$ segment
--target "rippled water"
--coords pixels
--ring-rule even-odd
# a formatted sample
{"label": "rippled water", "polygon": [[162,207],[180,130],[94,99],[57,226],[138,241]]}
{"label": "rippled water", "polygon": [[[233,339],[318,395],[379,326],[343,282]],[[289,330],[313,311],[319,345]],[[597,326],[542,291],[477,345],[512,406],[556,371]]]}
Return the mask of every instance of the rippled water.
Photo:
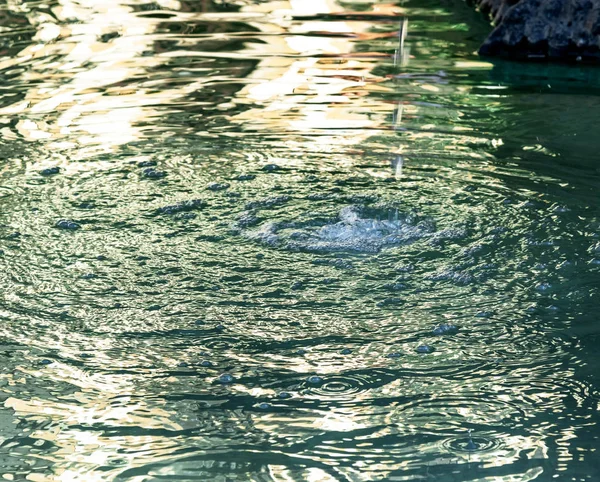
{"label": "rippled water", "polygon": [[309,0],[216,2],[161,0],[2,1],[0,8],[0,152],[1,344],[0,475],[9,480],[54,481],[234,481],[363,481],[380,480],[497,481],[598,480],[600,376],[598,310],[600,271],[599,71],[574,67],[489,63],[473,54],[488,26],[460,0],[356,1]]}

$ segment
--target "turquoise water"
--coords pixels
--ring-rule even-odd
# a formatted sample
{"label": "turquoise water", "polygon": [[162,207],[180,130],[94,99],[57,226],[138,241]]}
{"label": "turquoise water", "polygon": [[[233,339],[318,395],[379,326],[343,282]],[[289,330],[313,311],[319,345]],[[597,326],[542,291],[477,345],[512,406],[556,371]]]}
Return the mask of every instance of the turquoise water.
{"label": "turquoise water", "polygon": [[0,474],[7,480],[56,481],[503,481],[597,480],[600,390],[598,304],[600,273],[599,71],[593,68],[493,63],[474,54],[489,27],[460,0],[334,2],[329,0],[262,2],[55,0],[46,3],[3,1],[0,12],[0,156],[0,283],[1,287]]}

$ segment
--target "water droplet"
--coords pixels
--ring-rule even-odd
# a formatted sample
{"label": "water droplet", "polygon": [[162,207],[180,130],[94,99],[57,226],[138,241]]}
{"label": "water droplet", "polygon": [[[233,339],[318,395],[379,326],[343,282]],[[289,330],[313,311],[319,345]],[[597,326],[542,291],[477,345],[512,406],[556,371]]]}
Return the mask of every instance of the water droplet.
{"label": "water droplet", "polygon": [[204,360],[202,362],[201,360],[200,366],[205,367],[212,367],[213,365],[212,361]]}
{"label": "water droplet", "polygon": [[352,354],[352,350],[348,348],[343,348],[345,349],[342,349],[340,353],[343,355],[347,355]]}
{"label": "water droplet", "polygon": [[468,443],[467,441],[466,449],[469,450],[477,450],[479,446],[471,439],[469,439]]}
{"label": "water droplet", "polygon": [[391,358],[394,359],[399,358],[403,355],[399,352],[393,352],[386,355],[387,358]]}
{"label": "water droplet", "polygon": [[42,365],[48,365],[52,363],[53,363],[53,361],[48,359],[43,359],[38,362]]}
{"label": "water droplet", "polygon": [[272,408],[272,406],[270,403],[266,402],[262,402],[257,404],[256,403],[255,407],[261,410],[268,410]]}
{"label": "water droplet", "polygon": [[284,391],[282,391],[276,396],[281,399],[287,399],[292,397],[292,394],[288,392]]}
{"label": "water droplet", "polygon": [[323,382],[323,378],[317,375],[314,375],[307,378],[307,382],[311,384],[319,384]]}

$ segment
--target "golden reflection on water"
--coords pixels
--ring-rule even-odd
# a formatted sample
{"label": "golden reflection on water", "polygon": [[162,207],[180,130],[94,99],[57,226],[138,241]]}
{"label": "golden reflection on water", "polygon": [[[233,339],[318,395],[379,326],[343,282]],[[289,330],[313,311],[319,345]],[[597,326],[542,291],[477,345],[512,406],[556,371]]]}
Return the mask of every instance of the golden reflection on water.
{"label": "golden reflection on water", "polygon": [[[232,117],[231,121],[252,129],[259,127],[272,131],[318,132],[319,136],[311,137],[307,142],[342,145],[360,142],[386,126],[388,114],[393,110],[393,105],[379,103],[375,106],[367,97],[370,85],[383,79],[372,75],[373,69],[384,55],[373,52],[370,57],[356,58],[352,55],[355,40],[372,29],[372,23],[361,21],[309,21],[295,23],[288,31],[291,35],[267,37],[267,43],[258,45],[259,50],[275,54],[260,61],[256,69],[247,77],[255,82],[242,89],[237,96],[241,102],[250,102],[261,106]],[[290,2],[280,2],[291,16],[308,16],[320,13],[336,13],[341,11],[339,4],[328,0],[323,0],[308,2],[295,0]],[[264,32],[275,33],[281,31],[281,25],[257,23],[252,25]],[[302,35],[312,32],[325,32],[329,34],[349,34],[335,37],[316,36],[310,37]],[[394,7],[389,13],[398,13],[399,9]],[[326,54],[325,59],[312,56]],[[244,11],[252,11],[255,7],[249,6]],[[372,114],[376,110],[378,115],[376,119]],[[354,131],[352,136],[348,137],[348,131]]]}
{"label": "golden reflection on water", "polygon": [[[56,148],[80,148],[89,145],[100,145],[103,150],[109,150],[139,139],[142,134],[139,124],[146,120],[160,117],[153,105],[165,105],[182,95],[180,91],[165,89],[159,94],[149,93],[147,88],[126,85],[132,79],[145,77],[148,70],[163,62],[158,56],[141,56],[143,52],[152,48],[155,39],[151,34],[156,30],[157,20],[136,15],[131,6],[118,1],[88,2],[77,3],[63,0],[54,11],[59,21],[66,22],[60,27],[53,23],[45,22],[38,26],[38,32],[32,39],[35,43],[21,51],[17,57],[5,60],[0,65],[1,70],[27,62],[29,67],[22,75],[22,81],[35,87],[28,89],[23,102],[0,109],[0,114],[6,123],[13,116],[26,117],[16,125],[16,132],[26,140],[50,139],[54,141],[50,146]],[[119,36],[108,42],[101,42],[102,35],[117,31]],[[179,2],[163,2],[163,8],[177,8]],[[66,23],[74,18],[80,23]],[[57,61],[48,61],[54,57],[60,57]]]}
{"label": "golden reflection on water", "polygon": [[[72,402],[64,401],[58,402],[39,399],[22,400],[12,397],[5,400],[4,407],[14,410],[16,418],[28,418],[32,422],[43,424],[51,421],[51,428],[35,430],[28,435],[34,439],[51,442],[57,449],[45,457],[53,461],[53,475],[45,474],[31,474],[37,478],[28,480],[61,481],[106,481],[106,472],[96,469],[117,464],[118,467],[134,467],[161,460],[160,452],[168,452],[175,442],[163,435],[128,435],[112,436],[105,433],[107,429],[131,427],[140,432],[156,430],[177,432],[183,428],[172,420],[173,414],[154,406],[149,406],[142,400],[124,395],[114,399],[120,392],[100,392],[89,390],[72,395]],[[131,386],[127,393],[131,393],[135,391]]]}
{"label": "golden reflection on water", "polygon": [[[108,151],[143,138],[143,123],[150,123],[155,136],[161,129],[161,117],[175,104],[202,87],[201,81],[182,81],[170,86],[162,82],[156,90],[150,82],[144,82],[148,72],[181,55],[219,57],[220,52],[174,51],[144,55],[147,51],[155,51],[156,43],[163,39],[181,40],[175,35],[155,33],[161,21],[140,15],[130,5],[115,1],[77,3],[62,0],[54,12],[63,25],[57,25],[51,17],[29,19],[38,28],[31,44],[16,56],[0,61],[0,69],[5,70],[25,63],[28,69],[21,74],[21,81],[31,85],[23,100],[0,109],[0,121],[7,123],[16,116],[21,119],[14,128],[0,131],[8,141],[17,135],[29,141],[46,140],[52,148],[84,150],[88,147]],[[382,128],[387,114],[380,108],[393,105],[377,104],[378,116],[372,117],[374,106],[366,97],[371,83],[381,81],[370,74],[378,58],[355,59],[352,55],[355,38],[367,35],[372,24],[365,21],[289,21],[290,16],[305,16],[342,11],[341,6],[330,0],[310,1],[272,2],[244,7],[238,16],[248,16],[248,25],[267,35],[264,43],[247,43],[242,50],[225,54],[230,58],[260,56],[259,65],[243,80],[247,84],[231,99],[233,104],[258,106],[231,117],[230,122],[239,124],[241,128],[334,132],[340,129],[361,130],[361,138],[375,133],[373,129]],[[219,16],[209,13],[179,13],[180,21],[218,20]],[[163,9],[177,11],[181,5],[177,2],[160,2]],[[305,36],[312,31],[324,31],[327,35]],[[348,137],[341,133],[334,140],[348,142]],[[102,35],[117,34],[108,41],[102,41]],[[314,54],[325,54],[327,58],[315,58]],[[350,35],[332,37],[331,33]],[[67,23],[76,18],[79,23]]]}

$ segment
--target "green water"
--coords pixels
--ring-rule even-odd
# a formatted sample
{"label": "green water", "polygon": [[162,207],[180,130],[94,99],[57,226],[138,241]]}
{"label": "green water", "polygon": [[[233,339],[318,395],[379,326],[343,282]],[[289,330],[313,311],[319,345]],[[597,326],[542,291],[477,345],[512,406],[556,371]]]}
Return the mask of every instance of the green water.
{"label": "green water", "polygon": [[474,54],[489,27],[460,0],[334,2],[326,0],[238,2],[129,0],[24,2],[4,0],[0,8],[0,250],[0,357],[0,473],[6,480],[55,481],[552,481],[599,480],[599,415],[600,149],[597,115],[600,104],[600,72],[592,68],[492,63]]}

